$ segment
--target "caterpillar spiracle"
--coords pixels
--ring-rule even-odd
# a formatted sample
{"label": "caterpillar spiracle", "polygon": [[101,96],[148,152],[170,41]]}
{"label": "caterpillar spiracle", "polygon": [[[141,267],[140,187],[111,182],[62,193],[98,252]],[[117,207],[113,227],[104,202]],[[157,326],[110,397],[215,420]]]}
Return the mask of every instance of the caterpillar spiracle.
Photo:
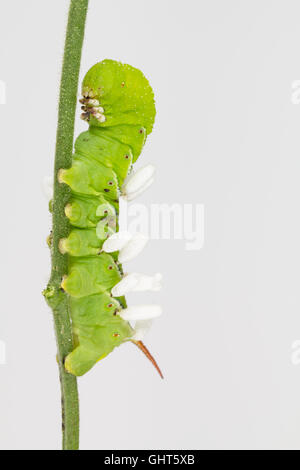
{"label": "caterpillar spiracle", "polygon": [[[153,91],[143,73],[132,66],[111,60],[104,60],[91,68],[83,79],[81,104],[83,112],[81,116],[89,125],[89,129],[76,138],[71,168],[58,171],[58,181],[71,187],[70,199],[65,208],[65,213],[70,223],[71,229],[68,237],[60,240],[59,250],[68,256],[68,272],[60,285],[68,295],[74,338],[74,350],[65,358],[65,369],[76,376],[82,376],[116,347],[127,341],[132,341],[146,354],[161,375],[159,367],[141,340],[139,332],[144,329],[152,318],[161,315],[160,307],[156,305],[147,305],[127,307],[124,294],[130,290],[159,289],[160,275],[152,277],[134,273],[125,275],[121,264],[137,254],[145,244],[145,237],[139,234],[132,235],[119,232],[119,198],[122,194],[130,200],[151,184],[153,177],[153,167],[149,165],[132,175],[131,170],[141,152],[147,136],[152,130],[156,112]],[[137,322],[135,326],[130,325],[133,320]]]}

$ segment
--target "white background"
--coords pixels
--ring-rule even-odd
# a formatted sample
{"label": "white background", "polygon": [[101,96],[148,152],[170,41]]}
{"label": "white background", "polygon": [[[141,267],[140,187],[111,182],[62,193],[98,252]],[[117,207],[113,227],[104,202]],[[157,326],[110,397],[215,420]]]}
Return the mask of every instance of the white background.
{"label": "white background", "polygon": [[[144,301],[162,302],[165,316],[156,321],[146,343],[159,361],[166,378],[162,382],[146,359],[130,344],[122,346],[79,381],[81,408],[81,449],[213,449],[300,448],[300,367],[291,363],[292,343],[300,338],[300,231],[299,212],[300,190],[300,106],[291,103],[292,82],[300,78],[300,3],[296,0],[185,0],[91,0],[82,63],[81,78],[90,66],[105,58],[119,59],[143,70],[154,88],[158,113],[154,130],[137,165],[153,163],[157,166],[156,183],[139,200],[145,203],[203,203],[205,207],[205,244],[201,251],[186,251],[184,241],[152,241],[142,255],[128,265],[128,269],[147,273],[162,272],[165,280],[163,292],[130,298],[131,302]],[[0,366],[0,449],[56,449],[60,447],[60,395],[55,355],[56,351],[51,314],[40,293],[46,284],[50,268],[49,252],[45,240],[50,228],[50,217],[42,190],[42,177],[52,173],[55,142],[58,91],[68,0],[1,0],[0,31],[0,77],[7,85],[7,104],[0,105],[1,199],[1,258],[0,339],[6,342],[8,364]],[[87,127],[77,116],[76,135]]]}

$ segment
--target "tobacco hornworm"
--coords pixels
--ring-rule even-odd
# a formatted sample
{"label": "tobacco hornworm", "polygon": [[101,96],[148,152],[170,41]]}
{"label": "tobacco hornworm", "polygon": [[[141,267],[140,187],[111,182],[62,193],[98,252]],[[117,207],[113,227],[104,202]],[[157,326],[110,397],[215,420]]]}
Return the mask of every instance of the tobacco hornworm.
{"label": "tobacco hornworm", "polygon": [[[153,167],[149,165],[131,176],[131,166],[139,157],[147,136],[152,130],[156,112],[153,92],[145,76],[136,68],[111,60],[104,60],[91,68],[83,79],[81,104],[83,112],[81,116],[89,125],[89,129],[77,137],[71,169],[60,169],[58,176],[59,182],[69,185],[72,197],[64,209],[72,230],[67,238],[60,240],[59,247],[61,252],[68,254],[68,272],[62,281],[61,287],[68,294],[75,344],[74,350],[66,357],[65,366],[70,373],[79,376],[84,374],[116,347],[127,341],[132,341],[143,351],[161,373],[155,361],[140,339],[141,332],[146,328],[150,319],[160,315],[160,307],[155,305],[128,307],[123,294],[130,290],[159,289],[160,275],[151,277],[133,273],[125,276],[121,264],[139,252],[145,244],[145,237],[139,234],[118,233],[119,198],[122,193],[130,200],[151,184],[153,177]],[[129,322],[134,320],[138,322],[134,329]]]}

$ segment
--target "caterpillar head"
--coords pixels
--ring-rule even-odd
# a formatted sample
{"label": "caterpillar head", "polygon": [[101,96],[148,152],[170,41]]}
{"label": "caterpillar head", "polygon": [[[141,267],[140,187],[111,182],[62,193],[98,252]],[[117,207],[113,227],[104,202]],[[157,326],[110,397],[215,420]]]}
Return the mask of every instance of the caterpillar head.
{"label": "caterpillar head", "polygon": [[[155,106],[154,95],[148,81],[141,71],[129,65],[112,60],[106,59],[92,67],[87,73],[83,81],[82,90],[83,97],[80,101],[82,105],[83,112],[82,117],[84,120],[88,121],[91,127],[110,128],[114,126],[131,126],[136,127],[135,132],[130,133],[133,139],[137,138],[136,133],[143,134],[138,137],[144,142],[147,136],[152,130],[156,113]],[[132,142],[126,142],[130,145]]]}

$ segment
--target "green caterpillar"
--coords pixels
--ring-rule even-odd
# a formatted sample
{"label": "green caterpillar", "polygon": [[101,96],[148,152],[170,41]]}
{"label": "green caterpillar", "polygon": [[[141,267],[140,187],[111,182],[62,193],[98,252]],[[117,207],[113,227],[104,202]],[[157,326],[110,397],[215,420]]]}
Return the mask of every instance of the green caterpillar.
{"label": "green caterpillar", "polygon": [[138,291],[151,284],[155,291],[160,281],[158,274],[154,279],[135,274],[124,276],[121,263],[129,257],[132,251],[139,252],[145,241],[143,236],[118,235],[119,198],[123,187],[129,199],[141,192],[141,185],[147,187],[152,181],[152,168],[147,167],[139,171],[139,176],[127,179],[133,164],[139,157],[147,136],[152,130],[156,113],[153,91],[141,71],[128,65],[111,60],[104,60],[91,68],[83,80],[81,101],[83,113],[81,117],[89,123],[89,130],[80,134],[75,143],[72,167],[68,169],[61,169],[58,174],[59,183],[70,185],[71,191],[71,198],[65,209],[65,213],[69,220],[72,228],[68,237],[59,241],[60,252],[68,254],[68,272],[62,281],[61,287],[68,294],[75,345],[74,350],[65,358],[65,366],[67,371],[77,376],[83,375],[116,347],[127,341],[132,341],[144,352],[162,375],[155,361],[139,338],[129,321],[136,320],[142,322],[141,327],[144,328],[148,320],[160,314],[160,308],[156,306],[127,307],[123,292],[129,285]]}

